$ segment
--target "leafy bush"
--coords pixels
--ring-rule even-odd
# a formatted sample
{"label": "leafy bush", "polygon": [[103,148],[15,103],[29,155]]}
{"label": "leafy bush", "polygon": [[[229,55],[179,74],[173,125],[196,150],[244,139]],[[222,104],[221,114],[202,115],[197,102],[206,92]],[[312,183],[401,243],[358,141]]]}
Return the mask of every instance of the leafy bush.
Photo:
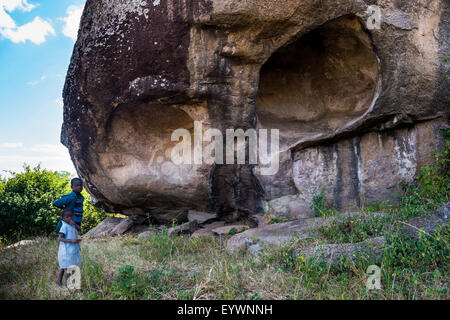
{"label": "leafy bush", "polygon": [[[39,165],[33,168],[24,164],[24,172],[19,173],[15,172],[8,172],[12,177],[0,179],[0,236],[3,240],[16,241],[23,239],[26,237],[48,235],[54,232],[56,224],[60,217],[61,210],[53,206],[52,203],[63,195],[71,192],[70,183],[71,175],[67,172],[60,172],[41,169]],[[108,214],[102,210],[94,207],[92,203],[91,198],[87,192],[83,191],[83,195],[85,198],[84,206],[83,233],[96,225],[105,218]]]}
{"label": "leafy bush", "polygon": [[60,214],[60,209],[53,207],[52,202],[59,198],[62,194],[68,193],[69,173],[65,172],[54,172],[41,169],[39,165],[33,169],[25,165],[23,173],[9,172],[13,176],[8,179],[3,179],[0,183],[0,235],[9,239],[19,240],[25,237],[33,235],[45,235],[50,233],[54,230]]}

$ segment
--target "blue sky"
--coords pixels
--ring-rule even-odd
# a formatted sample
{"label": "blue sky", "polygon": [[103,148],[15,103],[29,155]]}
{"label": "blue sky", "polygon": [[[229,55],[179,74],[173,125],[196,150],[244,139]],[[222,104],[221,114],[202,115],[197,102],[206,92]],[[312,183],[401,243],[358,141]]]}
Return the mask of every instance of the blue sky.
{"label": "blue sky", "polygon": [[40,163],[43,168],[75,172],[67,150],[59,141],[63,110],[62,99],[62,91],[79,24],[79,20],[86,0],[0,0],[0,176],[8,175],[3,170],[22,171],[23,162],[35,166]]}

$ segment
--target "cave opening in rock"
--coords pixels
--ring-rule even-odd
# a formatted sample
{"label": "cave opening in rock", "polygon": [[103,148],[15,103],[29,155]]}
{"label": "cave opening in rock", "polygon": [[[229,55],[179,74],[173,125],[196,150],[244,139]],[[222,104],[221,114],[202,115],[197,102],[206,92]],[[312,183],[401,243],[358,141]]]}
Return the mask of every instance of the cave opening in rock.
{"label": "cave opening in rock", "polygon": [[360,117],[373,105],[379,79],[379,63],[369,36],[355,16],[345,16],[328,22],[298,39],[278,49],[266,62],[261,69],[258,95],[256,99],[256,107],[259,124],[263,127],[280,129],[280,138],[286,143],[290,144],[300,140],[314,137],[321,134],[331,134],[340,128]]}

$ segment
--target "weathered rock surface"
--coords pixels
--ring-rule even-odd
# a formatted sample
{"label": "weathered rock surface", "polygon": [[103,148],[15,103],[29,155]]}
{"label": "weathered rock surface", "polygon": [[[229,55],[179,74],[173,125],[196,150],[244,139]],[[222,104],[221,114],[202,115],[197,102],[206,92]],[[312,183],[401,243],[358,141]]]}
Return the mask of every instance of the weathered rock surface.
{"label": "weathered rock surface", "polygon": [[145,231],[140,233],[139,233],[137,237],[137,238],[141,239],[150,237],[153,233],[154,232],[149,231]]}
{"label": "weathered rock surface", "polygon": [[110,217],[108,217],[95,227],[87,232],[87,233],[83,235],[83,238],[92,238],[105,237],[111,235],[111,231],[118,225],[123,221],[128,220],[124,218]]}
{"label": "weathered rock surface", "polygon": [[311,237],[316,230],[321,226],[326,225],[327,222],[321,218],[309,219],[297,220],[290,222],[275,224],[271,224],[261,228],[254,228],[235,235],[228,240],[226,246],[227,251],[231,253],[243,248],[248,245],[259,243],[267,243],[278,244],[289,241],[294,238],[303,239]]}
{"label": "weathered rock surface", "polygon": [[302,250],[298,249],[294,250],[292,254],[293,258],[298,258],[301,254],[305,259],[314,258],[325,261],[328,264],[338,264],[345,259],[355,262],[357,258],[369,260],[375,263],[380,262],[381,254],[386,242],[384,237],[377,237],[357,243],[333,244],[320,245],[307,248]]}
{"label": "weathered rock surface", "polygon": [[228,226],[224,226],[217,228],[213,229],[212,232],[217,235],[226,235],[230,234],[230,232],[234,231],[235,233],[239,233],[245,230],[249,229],[249,227],[245,225],[226,225]]}
{"label": "weathered rock surface", "polygon": [[[228,252],[232,253],[244,248],[249,245],[260,243],[264,243],[279,244],[291,241],[293,239],[307,239],[315,236],[319,228],[323,226],[328,226],[331,222],[348,218],[362,218],[366,217],[358,212],[353,212],[351,213],[344,213],[334,216],[326,218],[318,218],[300,219],[283,223],[269,224],[262,227],[250,229],[233,236],[227,241],[226,248]],[[383,213],[371,213],[370,215],[378,216],[383,215]]]}
{"label": "weathered rock surface", "polygon": [[202,228],[194,232],[192,235],[193,238],[210,237],[212,237],[216,235],[213,233],[213,229],[215,229],[221,227],[225,225],[225,222],[223,221],[218,221],[208,224],[204,225]]}
{"label": "weathered rock surface", "polygon": [[110,231],[110,235],[121,235],[130,230],[133,226],[140,225],[145,221],[146,217],[141,216],[137,215],[134,215],[129,218],[127,218],[121,221]]}
{"label": "weathered rock surface", "polygon": [[6,247],[5,249],[15,248],[23,246],[32,244],[37,243],[37,240],[22,240]]}
{"label": "weathered rock surface", "polygon": [[200,224],[209,223],[207,222],[217,218],[217,215],[212,213],[202,212],[193,210],[189,210],[188,213],[188,220],[191,221],[197,221],[198,224]]}
{"label": "weathered rock surface", "polygon": [[155,221],[156,223],[168,226],[171,226],[174,222],[179,223],[183,223],[188,221],[188,210],[182,209],[180,210],[153,210],[152,213],[152,217]]}
{"label": "weathered rock surface", "polygon": [[311,210],[310,207],[310,203],[306,200],[298,195],[288,195],[278,198],[277,198],[268,202],[269,208],[269,212],[272,212],[276,215],[281,217],[301,219],[310,217]]}
{"label": "weathered rock surface", "polygon": [[83,238],[98,238],[112,236],[117,236],[126,234],[129,235],[136,236],[143,232],[148,230],[149,226],[146,222],[146,217],[138,215],[134,215],[128,218],[108,217],[95,227],[83,235]]}
{"label": "weathered rock surface", "polygon": [[[448,126],[446,115],[449,83],[441,78],[450,68],[438,58],[449,54],[449,5],[447,1],[333,0],[242,1],[238,0],[161,0],[155,1],[87,0],[64,88],[64,122],[60,139],[68,148],[77,171],[99,206],[113,212],[158,214],[157,210],[184,208],[203,211],[212,210],[222,216],[238,212],[237,216],[263,211],[264,200],[272,203],[278,214],[305,218],[315,189],[326,188],[327,199],[339,209],[349,208],[376,200],[391,199],[394,185],[402,180],[411,181],[420,166],[434,161],[428,152],[441,146],[439,129]],[[249,164],[229,165],[201,163],[176,165],[170,161],[171,152],[178,143],[170,138],[175,129],[184,128],[193,136],[195,120],[204,122],[198,133],[214,127],[223,133],[229,128],[280,129],[280,170],[274,175],[262,176],[260,167]],[[376,2],[381,10],[381,26],[370,31],[366,24],[370,17],[368,7]],[[297,199],[292,207],[282,200],[272,202],[278,198],[292,196]],[[178,222],[187,222],[186,216]]]}
{"label": "weathered rock surface", "polygon": [[405,239],[414,238],[418,238],[421,233],[426,235],[430,235],[432,233],[436,231],[438,226],[447,226],[448,218],[450,214],[450,203],[447,203],[435,212],[428,215],[416,217],[409,220],[405,223],[405,226],[402,231],[402,235]]}
{"label": "weathered rock surface", "polygon": [[261,252],[262,248],[262,245],[258,243],[257,244],[251,245],[249,248],[249,253],[253,255],[255,255]]}
{"label": "weathered rock surface", "polygon": [[182,234],[191,233],[195,232],[198,228],[198,224],[196,220],[188,222],[174,227],[169,228],[168,231],[168,235],[178,235]]}

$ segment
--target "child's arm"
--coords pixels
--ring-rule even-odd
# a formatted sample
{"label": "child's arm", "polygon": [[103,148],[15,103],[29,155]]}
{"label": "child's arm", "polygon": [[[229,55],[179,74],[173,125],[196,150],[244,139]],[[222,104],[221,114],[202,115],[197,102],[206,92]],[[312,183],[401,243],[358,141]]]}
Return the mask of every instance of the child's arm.
{"label": "child's arm", "polygon": [[60,242],[71,243],[77,243],[81,242],[81,239],[64,239],[64,233],[61,233],[60,231],[59,236],[59,240]]}
{"label": "child's arm", "polygon": [[65,209],[68,204],[69,199],[66,194],[59,199],[54,202],[53,201],[53,206],[57,207],[61,209]]}

